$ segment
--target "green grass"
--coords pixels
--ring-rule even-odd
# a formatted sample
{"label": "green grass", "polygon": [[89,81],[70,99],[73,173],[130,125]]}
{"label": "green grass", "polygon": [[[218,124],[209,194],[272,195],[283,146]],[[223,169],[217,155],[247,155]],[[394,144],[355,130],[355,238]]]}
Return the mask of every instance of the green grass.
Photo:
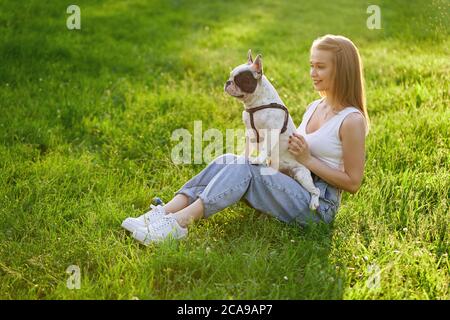
{"label": "green grass", "polygon": [[[0,217],[0,298],[5,299],[289,299],[449,299],[449,128],[449,1],[378,1],[382,15],[382,30],[366,29],[368,1],[344,0],[328,2],[218,1],[80,1],[82,30],[69,32],[66,27],[66,1],[10,1],[0,3]],[[317,97],[309,81],[308,49],[314,39],[326,33],[344,34],[359,46],[365,68],[369,113],[373,125],[367,140],[367,158],[363,185],[356,195],[344,194],[336,222],[330,227],[320,225],[302,229],[276,221],[240,203],[192,226],[188,239],[147,247],[140,246],[119,227],[124,217],[140,215],[156,195],[167,201],[181,185],[206,165],[174,165],[170,158],[172,132],[179,127],[193,130],[194,120],[201,120],[205,129],[242,128],[240,104],[223,93],[223,85],[232,67],[245,62],[247,49],[263,54],[265,73],[275,84],[298,126],[306,106]],[[66,267],[77,264],[81,269],[81,290],[68,290]],[[379,288],[367,287],[373,264],[381,271]]]}

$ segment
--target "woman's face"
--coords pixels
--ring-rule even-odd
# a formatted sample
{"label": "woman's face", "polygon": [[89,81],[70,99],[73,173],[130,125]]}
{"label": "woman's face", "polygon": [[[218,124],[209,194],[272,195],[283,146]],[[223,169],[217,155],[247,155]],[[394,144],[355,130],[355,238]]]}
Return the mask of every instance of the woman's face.
{"label": "woman's face", "polygon": [[310,76],[313,81],[314,89],[317,91],[326,91],[330,90],[332,85],[333,60],[333,53],[329,51],[321,50],[313,48],[311,52],[310,61]]}

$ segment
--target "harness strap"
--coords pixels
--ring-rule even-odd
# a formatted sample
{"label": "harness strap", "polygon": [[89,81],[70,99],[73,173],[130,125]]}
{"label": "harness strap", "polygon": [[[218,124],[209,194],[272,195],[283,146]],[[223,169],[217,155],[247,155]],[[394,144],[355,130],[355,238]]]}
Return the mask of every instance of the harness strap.
{"label": "harness strap", "polygon": [[264,105],[244,110],[250,114],[250,123],[252,128],[255,132],[257,137],[257,141],[259,144],[260,140],[259,134],[254,124],[254,121],[253,114],[257,111],[268,108],[272,108],[281,109],[285,111],[285,117],[282,129],[281,128],[281,133],[284,133],[287,129],[287,125],[289,117],[289,113],[288,109],[284,106],[276,103],[270,103],[272,104]]}

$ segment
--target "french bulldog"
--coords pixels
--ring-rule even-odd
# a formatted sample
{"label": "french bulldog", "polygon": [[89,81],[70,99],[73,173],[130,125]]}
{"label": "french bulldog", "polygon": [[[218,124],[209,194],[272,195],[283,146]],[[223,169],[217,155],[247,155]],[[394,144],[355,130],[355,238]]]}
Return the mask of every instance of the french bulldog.
{"label": "french bulldog", "polygon": [[[224,89],[226,93],[243,102],[244,108],[242,115],[243,121],[246,127],[246,137],[245,156],[251,163],[266,165],[289,175],[297,181],[312,195],[309,206],[311,210],[316,210],[319,205],[320,190],[315,186],[310,171],[295,159],[288,149],[289,136],[296,131],[296,127],[283,102],[273,86],[263,73],[262,56],[258,55],[253,61],[251,50],[249,50],[247,63],[240,65],[233,69],[228,80],[225,84]],[[252,155],[256,149],[257,157]]]}

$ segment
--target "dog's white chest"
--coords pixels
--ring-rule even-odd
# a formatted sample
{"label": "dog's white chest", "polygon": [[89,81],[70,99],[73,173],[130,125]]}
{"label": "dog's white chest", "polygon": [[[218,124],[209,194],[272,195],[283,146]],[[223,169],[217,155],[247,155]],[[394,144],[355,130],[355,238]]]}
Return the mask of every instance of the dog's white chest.
{"label": "dog's white chest", "polygon": [[[247,130],[252,132],[252,134],[256,134],[255,129],[257,130],[261,139],[263,139],[264,135],[260,130],[265,130],[277,127],[277,123],[280,119],[279,111],[277,109],[276,111],[268,109],[264,109],[253,113],[253,117],[248,111],[243,111],[243,121],[245,125]],[[252,116],[253,118],[253,127],[252,124]]]}

